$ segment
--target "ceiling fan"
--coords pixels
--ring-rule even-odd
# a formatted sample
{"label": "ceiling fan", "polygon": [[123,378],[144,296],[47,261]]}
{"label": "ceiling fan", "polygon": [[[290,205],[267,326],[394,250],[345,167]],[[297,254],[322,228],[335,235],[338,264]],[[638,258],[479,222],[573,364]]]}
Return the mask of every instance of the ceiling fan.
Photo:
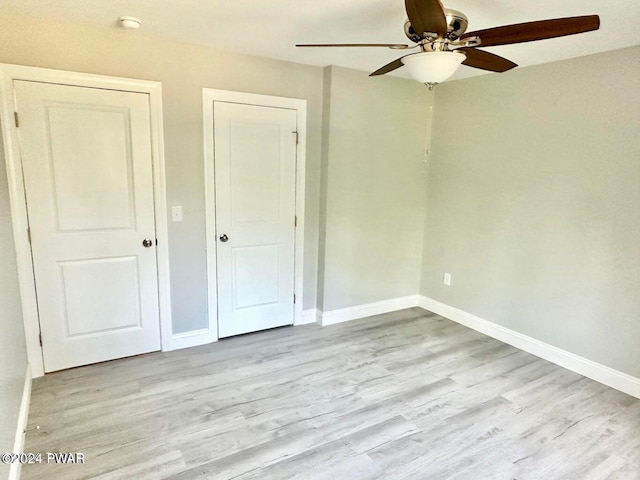
{"label": "ceiling fan", "polygon": [[518,66],[510,60],[477,48],[527,42],[559,37],[597,30],[600,24],[599,15],[592,15],[553,19],[502,26],[466,33],[469,19],[460,11],[444,8],[439,0],[405,0],[405,6],[408,18],[404,26],[406,36],[417,45],[373,43],[351,44],[299,44],[295,47],[382,47],[400,50],[419,48],[420,52],[406,55],[376,70],[370,76],[383,75],[404,66],[408,68],[410,75],[415,79],[428,85],[430,89],[451,76],[461,64],[489,71],[502,73]]}

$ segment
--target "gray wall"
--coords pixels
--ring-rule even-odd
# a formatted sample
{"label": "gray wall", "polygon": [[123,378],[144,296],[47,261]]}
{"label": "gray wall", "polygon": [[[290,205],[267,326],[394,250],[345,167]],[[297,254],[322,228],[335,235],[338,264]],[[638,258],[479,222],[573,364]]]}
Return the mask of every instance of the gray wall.
{"label": "gray wall", "polygon": [[[435,299],[540,340],[640,378],[640,60],[640,46],[592,56],[443,84],[436,89],[433,141],[433,157],[430,165],[421,293]],[[444,271],[454,275],[451,288],[441,284]]]}
{"label": "gray wall", "polygon": [[[14,243],[12,232],[10,208],[2,138],[0,133],[0,452],[12,452],[17,425],[18,414],[22,395],[27,363],[25,341],[19,291]],[[7,478],[9,470],[8,465],[0,464],[0,478]]]}
{"label": "gray wall", "polygon": [[319,287],[322,293],[320,309],[328,311],[415,294],[419,285],[425,200],[426,166],[424,162],[426,135],[423,127],[428,116],[431,99],[428,89],[414,81],[390,77],[369,78],[367,73],[338,67],[328,67],[325,71],[322,189],[321,200],[321,259]]}
{"label": "gray wall", "polygon": [[314,67],[219,51],[213,49],[145,37],[143,31],[133,32],[111,29],[97,29],[78,25],[33,19],[3,12],[0,33],[0,62],[161,81],[163,90],[168,205],[183,205],[185,220],[181,223],[169,223],[172,297],[174,333],[204,328],[207,320],[206,270],[202,114],[202,88],[206,87],[306,99],[308,103],[308,123],[304,269],[305,273],[303,307],[307,309],[316,307],[317,258],[322,92],[322,68]]}

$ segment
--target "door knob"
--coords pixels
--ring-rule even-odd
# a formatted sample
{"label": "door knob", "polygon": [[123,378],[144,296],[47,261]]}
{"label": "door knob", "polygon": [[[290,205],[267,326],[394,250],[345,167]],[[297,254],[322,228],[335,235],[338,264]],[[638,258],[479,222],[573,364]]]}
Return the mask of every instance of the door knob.
{"label": "door knob", "polygon": [[152,240],[150,239],[145,239],[142,241],[142,245],[147,248],[151,247],[153,244]]}
{"label": "door knob", "polygon": [[224,234],[219,237],[219,238],[221,242],[227,242],[229,238],[228,237],[226,234]]}

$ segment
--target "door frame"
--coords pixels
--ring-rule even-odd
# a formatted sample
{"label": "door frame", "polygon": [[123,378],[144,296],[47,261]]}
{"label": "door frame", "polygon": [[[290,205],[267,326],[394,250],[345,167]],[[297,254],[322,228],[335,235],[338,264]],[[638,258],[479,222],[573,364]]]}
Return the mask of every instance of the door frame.
{"label": "door frame", "polygon": [[0,121],[2,129],[15,248],[28,360],[34,378],[44,375],[43,351],[39,340],[40,330],[33,263],[28,232],[28,219],[18,128],[14,117],[15,107],[14,81],[19,80],[148,94],[150,109],[155,226],[158,242],[156,253],[158,280],[161,343],[163,352],[172,349],[171,339],[172,333],[167,211],[164,151],[161,83],[157,82],[8,64],[0,64]]}
{"label": "door frame", "polygon": [[217,294],[216,220],[215,209],[214,120],[213,103],[216,101],[230,103],[288,109],[297,111],[297,122],[298,142],[296,147],[295,214],[297,218],[294,246],[294,293],[296,300],[294,306],[294,325],[303,324],[304,272],[305,191],[307,100],[206,88],[203,88],[203,119],[205,162],[205,211],[207,256],[209,341],[218,341]]}

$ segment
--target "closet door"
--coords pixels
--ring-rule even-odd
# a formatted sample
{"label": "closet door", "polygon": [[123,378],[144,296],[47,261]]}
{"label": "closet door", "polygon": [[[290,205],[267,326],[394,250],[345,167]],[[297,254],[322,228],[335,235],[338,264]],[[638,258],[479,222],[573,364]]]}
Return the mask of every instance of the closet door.
{"label": "closet door", "polygon": [[147,94],[24,81],[15,81],[16,103],[20,121],[19,130],[45,368],[46,372],[158,350],[160,346],[159,319],[149,98]]}
{"label": "closet door", "polygon": [[288,109],[220,102],[214,103],[214,147],[215,169],[217,282],[219,338],[281,326],[293,324],[294,312],[295,187],[296,175],[296,132],[297,111]]}

